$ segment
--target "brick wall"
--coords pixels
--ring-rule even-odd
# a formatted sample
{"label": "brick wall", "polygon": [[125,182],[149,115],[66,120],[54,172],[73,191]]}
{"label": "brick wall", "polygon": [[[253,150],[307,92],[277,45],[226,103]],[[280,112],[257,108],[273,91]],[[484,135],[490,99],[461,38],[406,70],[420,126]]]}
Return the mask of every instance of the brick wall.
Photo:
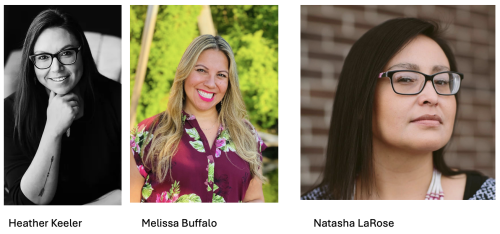
{"label": "brick wall", "polygon": [[301,6],[301,13],[301,193],[305,192],[320,179],[320,174],[324,166],[330,118],[339,75],[345,58],[354,42],[368,30],[389,19],[400,17],[413,17],[436,20],[449,25],[445,37],[455,53],[459,69],[465,75],[460,92],[460,102],[457,126],[445,157],[448,164],[452,167],[478,170],[490,177],[495,177],[495,31],[495,6]]}

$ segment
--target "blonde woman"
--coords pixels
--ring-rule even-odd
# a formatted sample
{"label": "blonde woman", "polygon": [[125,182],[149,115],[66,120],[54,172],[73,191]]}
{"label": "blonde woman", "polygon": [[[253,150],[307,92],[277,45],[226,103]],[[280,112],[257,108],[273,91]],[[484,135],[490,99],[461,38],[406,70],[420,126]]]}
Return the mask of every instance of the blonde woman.
{"label": "blonde woman", "polygon": [[264,202],[262,187],[263,176],[261,170],[262,152],[266,147],[251,124],[247,121],[246,109],[239,88],[237,71],[232,49],[223,38],[209,35],[203,35],[195,39],[186,50],[179,63],[169,98],[168,107],[166,111],[143,121],[131,132],[131,202]]}

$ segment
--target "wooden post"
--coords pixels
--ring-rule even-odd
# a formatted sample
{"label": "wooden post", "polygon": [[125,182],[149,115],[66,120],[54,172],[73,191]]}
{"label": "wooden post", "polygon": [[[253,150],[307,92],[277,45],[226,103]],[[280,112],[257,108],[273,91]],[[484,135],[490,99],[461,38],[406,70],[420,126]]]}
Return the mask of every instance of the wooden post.
{"label": "wooden post", "polygon": [[141,45],[141,49],[137,66],[134,86],[131,103],[130,126],[132,130],[134,126],[136,115],[136,111],[142,87],[144,81],[147,68],[147,64],[151,45],[153,37],[155,25],[156,20],[158,11],[158,5],[148,6],[148,10],[143,31]]}
{"label": "wooden post", "polygon": [[199,16],[198,17],[198,25],[200,33],[200,35],[210,34],[211,35],[216,36],[216,29],[215,29],[211,13],[210,6],[208,5],[203,5]]}

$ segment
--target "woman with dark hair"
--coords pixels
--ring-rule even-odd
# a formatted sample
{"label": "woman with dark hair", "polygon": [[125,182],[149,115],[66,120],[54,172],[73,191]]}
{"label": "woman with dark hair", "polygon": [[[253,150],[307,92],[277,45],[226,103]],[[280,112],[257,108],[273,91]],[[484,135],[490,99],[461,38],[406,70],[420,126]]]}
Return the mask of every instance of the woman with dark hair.
{"label": "woman with dark hair", "polygon": [[17,91],[5,99],[5,187],[13,204],[121,204],[120,136],[121,132],[121,85],[101,75],[98,71],[93,59],[89,45],[82,29],[72,17],[57,10],[45,10],[34,19],[29,28],[22,49],[22,62]]}
{"label": "woman with dark hair", "polygon": [[463,76],[458,70],[453,53],[445,41],[440,37],[441,31],[436,23],[410,18],[390,20],[368,31],[353,45],[344,63],[340,76],[331,119],[326,162],[322,182],[315,188],[302,196],[302,200],[359,199],[409,199],[414,200],[473,199],[495,199],[495,180],[481,175],[477,172],[454,169],[447,166],[443,158],[445,145],[449,142],[453,131],[458,105],[457,95]]}

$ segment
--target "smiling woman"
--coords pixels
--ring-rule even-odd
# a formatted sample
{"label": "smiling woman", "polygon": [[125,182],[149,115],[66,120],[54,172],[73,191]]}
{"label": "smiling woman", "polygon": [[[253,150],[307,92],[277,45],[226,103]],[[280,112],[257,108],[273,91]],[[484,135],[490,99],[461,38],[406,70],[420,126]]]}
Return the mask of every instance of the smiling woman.
{"label": "smiling woman", "polygon": [[30,25],[23,45],[21,67],[17,91],[5,99],[5,186],[10,204],[121,204],[121,166],[120,153],[121,117],[120,105],[121,89],[120,84],[104,77],[97,71],[88,42],[78,23],[70,16],[57,10],[49,9],[38,14]]}
{"label": "smiling woman", "polygon": [[[210,49],[211,50],[206,50],[201,53],[195,66],[194,67],[195,71],[190,73],[185,82],[184,87],[187,97],[185,110],[190,113],[194,113],[202,111],[206,111],[211,109],[215,110],[214,108],[216,104],[220,103],[225,95],[228,85],[228,59],[222,51]],[[210,76],[214,76],[213,80]]]}
{"label": "smiling woman", "polygon": [[454,128],[458,104],[457,94],[464,76],[458,72],[453,53],[445,41],[440,37],[441,31],[436,23],[412,18],[402,18],[387,21],[365,33],[353,46],[344,63],[339,81],[332,114],[328,142],[327,159],[322,181],[320,185],[303,195],[301,199],[309,200],[332,199],[397,199],[426,200],[495,199],[495,180],[473,171],[464,171],[448,167],[444,160],[444,148],[450,140]]}
{"label": "smiling woman", "polygon": [[66,30],[62,28],[55,28],[48,28],[41,33],[34,46],[34,54],[30,56],[30,58],[36,68],[35,71],[36,76],[39,82],[54,93],[63,95],[69,93],[78,83],[82,75],[83,69],[83,64],[82,59],[78,60],[78,53],[80,46],[78,42],[74,36]]}
{"label": "smiling woman", "polygon": [[171,91],[167,110],[143,121],[131,133],[130,171],[131,181],[131,202],[163,202],[167,203],[202,202],[264,202],[262,187],[262,152],[266,147],[254,128],[247,119],[246,109],[239,88],[236,65],[231,47],[223,38],[209,35],[203,35],[194,39],[186,50],[179,63]]}

